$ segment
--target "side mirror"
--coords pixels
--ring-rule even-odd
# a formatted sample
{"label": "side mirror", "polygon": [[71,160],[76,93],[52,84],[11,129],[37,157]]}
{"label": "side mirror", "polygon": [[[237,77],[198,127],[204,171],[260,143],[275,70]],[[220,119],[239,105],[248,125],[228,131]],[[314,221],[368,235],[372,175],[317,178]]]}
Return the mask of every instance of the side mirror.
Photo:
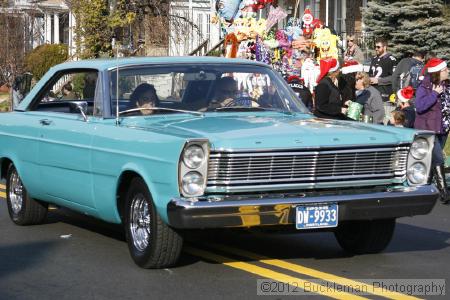
{"label": "side mirror", "polygon": [[87,122],[88,120],[88,118],[86,114],[87,113],[88,103],[85,101],[72,101],[70,102],[69,103],[71,112],[80,112],[82,116],[84,121]]}

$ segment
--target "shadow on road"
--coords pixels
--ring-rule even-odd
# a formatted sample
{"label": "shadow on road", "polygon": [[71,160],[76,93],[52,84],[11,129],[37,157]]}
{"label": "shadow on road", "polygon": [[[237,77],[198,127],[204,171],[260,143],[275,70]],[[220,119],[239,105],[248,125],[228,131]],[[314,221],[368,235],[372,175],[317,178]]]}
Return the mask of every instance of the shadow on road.
{"label": "shadow on road", "polygon": [[[353,257],[353,255],[342,250],[336,241],[332,232],[309,233],[296,233],[290,234],[255,232],[239,230],[220,230],[213,233],[199,233],[188,236],[188,240],[191,245],[199,248],[203,247],[207,249],[209,244],[213,243],[232,247],[245,250],[275,259],[313,259],[322,260]],[[397,223],[393,239],[388,247],[383,253],[437,251],[445,249],[450,246],[450,232],[446,232],[405,224]],[[239,260],[246,261],[251,261],[254,259],[248,259],[239,257]],[[217,249],[211,247],[211,251],[216,251]],[[226,250],[222,253],[226,256]]]}
{"label": "shadow on road", "polygon": [[60,209],[50,212],[45,223],[48,224],[59,223],[59,222],[78,227],[116,240],[121,241],[125,241],[125,234],[121,225],[113,224],[101,221],[92,217],[86,216],[72,211],[64,208],[60,208]]}
{"label": "shadow on road", "polygon": [[[191,246],[213,252],[218,252],[207,245],[211,243],[219,244],[245,250],[276,259],[313,259],[322,260],[353,257],[354,256],[342,250],[336,241],[332,232],[302,233],[294,233],[288,234],[276,232],[252,231],[237,229],[220,229],[216,230],[181,231],[186,241]],[[384,253],[427,251],[435,251],[449,248],[450,233],[407,224],[397,223],[393,239]],[[93,218],[76,213],[66,209],[61,209],[49,214],[48,223],[54,223],[61,222],[99,234],[118,241],[125,242],[125,236],[122,226],[103,222]],[[181,257],[178,267],[194,264],[198,259],[185,253]],[[253,259],[239,257],[239,261],[252,261]],[[227,256],[227,251],[223,251],[222,255]]]}
{"label": "shadow on road", "polygon": [[441,250],[450,247],[450,232],[446,232],[437,230],[429,229],[412,225],[397,223],[393,239],[389,247],[385,252],[400,252],[423,251],[430,251]]}
{"label": "shadow on road", "polygon": [[4,277],[14,274],[12,273],[22,272],[33,268],[37,265],[46,260],[43,258],[51,253],[51,249],[56,246],[57,242],[28,242],[30,243],[25,243],[3,246],[0,247],[0,282]]}

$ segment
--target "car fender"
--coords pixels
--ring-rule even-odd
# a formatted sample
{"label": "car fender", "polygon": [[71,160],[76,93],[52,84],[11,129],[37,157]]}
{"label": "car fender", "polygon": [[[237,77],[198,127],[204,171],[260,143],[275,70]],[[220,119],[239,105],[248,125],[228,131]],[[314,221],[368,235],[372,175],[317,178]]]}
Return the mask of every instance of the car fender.
{"label": "car fender", "polygon": [[119,210],[119,202],[117,200],[117,196],[122,176],[125,172],[131,172],[135,173],[143,179],[146,184],[153,199],[154,204],[157,211],[165,222],[167,222],[167,216],[166,207],[169,200],[169,194],[171,190],[167,185],[167,184],[155,182],[151,175],[151,171],[138,164],[133,162],[129,162],[122,166],[122,168],[114,179],[115,183],[109,181],[106,177],[98,179],[94,186],[100,189],[103,186],[112,186],[116,187],[107,191],[108,194],[107,199],[102,199],[106,191],[96,190],[96,207],[100,218],[106,221],[114,223],[120,223],[122,222]]}
{"label": "car fender", "polygon": [[[13,153],[3,153],[0,158],[0,163],[2,172],[1,177],[7,179],[7,174],[8,168],[4,165],[8,159],[15,167],[21,179],[24,186],[27,190],[28,194],[33,198],[41,198],[39,192],[41,184],[39,180],[40,176],[34,172],[30,172],[30,170],[37,170],[37,168],[32,168],[26,164],[31,164],[30,162],[22,161]],[[25,168],[29,171],[24,172]]]}

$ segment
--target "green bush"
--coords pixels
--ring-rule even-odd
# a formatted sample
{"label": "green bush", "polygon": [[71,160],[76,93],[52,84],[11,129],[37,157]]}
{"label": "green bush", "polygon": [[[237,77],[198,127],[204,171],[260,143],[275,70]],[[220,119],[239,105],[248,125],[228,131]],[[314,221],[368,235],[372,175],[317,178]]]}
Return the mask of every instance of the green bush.
{"label": "green bush", "polygon": [[34,78],[38,80],[53,66],[60,63],[65,62],[68,58],[68,49],[67,45],[61,44],[46,44],[37,47],[34,49],[26,56],[25,61],[26,70],[33,74]]}
{"label": "green bush", "polygon": [[222,52],[220,49],[216,49],[216,50],[211,51],[206,55],[209,56],[214,56],[219,57],[221,56]]}
{"label": "green bush", "polygon": [[0,102],[0,112],[6,112],[10,110],[10,102],[8,101],[2,101],[4,102]]}

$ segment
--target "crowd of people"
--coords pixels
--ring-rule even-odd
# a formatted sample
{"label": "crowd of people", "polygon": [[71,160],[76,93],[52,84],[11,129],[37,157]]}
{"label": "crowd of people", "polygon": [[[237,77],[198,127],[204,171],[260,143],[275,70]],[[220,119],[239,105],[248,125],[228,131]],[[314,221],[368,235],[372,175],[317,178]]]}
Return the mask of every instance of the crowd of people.
{"label": "crowd of people", "polygon": [[[364,72],[362,52],[356,44],[352,36],[348,40],[348,47],[345,53],[343,66],[339,67],[339,61],[334,58],[320,60],[320,74],[317,80],[317,85],[314,90],[313,104],[308,96],[304,99],[300,96],[307,106],[312,107],[312,111],[316,117],[343,120],[353,120],[373,123],[382,125],[402,127],[433,131],[436,135],[432,157],[433,175],[441,194],[441,201],[446,204],[450,202],[450,198],[445,179],[443,150],[450,128],[450,89],[449,74],[447,63],[433,54],[420,51],[414,52],[411,57],[404,58],[398,62],[396,58],[388,52],[388,42],[383,39],[377,39],[375,45],[376,56],[372,57],[369,69]],[[288,81],[292,88],[299,86],[297,82],[293,85],[293,79],[289,77]]]}

